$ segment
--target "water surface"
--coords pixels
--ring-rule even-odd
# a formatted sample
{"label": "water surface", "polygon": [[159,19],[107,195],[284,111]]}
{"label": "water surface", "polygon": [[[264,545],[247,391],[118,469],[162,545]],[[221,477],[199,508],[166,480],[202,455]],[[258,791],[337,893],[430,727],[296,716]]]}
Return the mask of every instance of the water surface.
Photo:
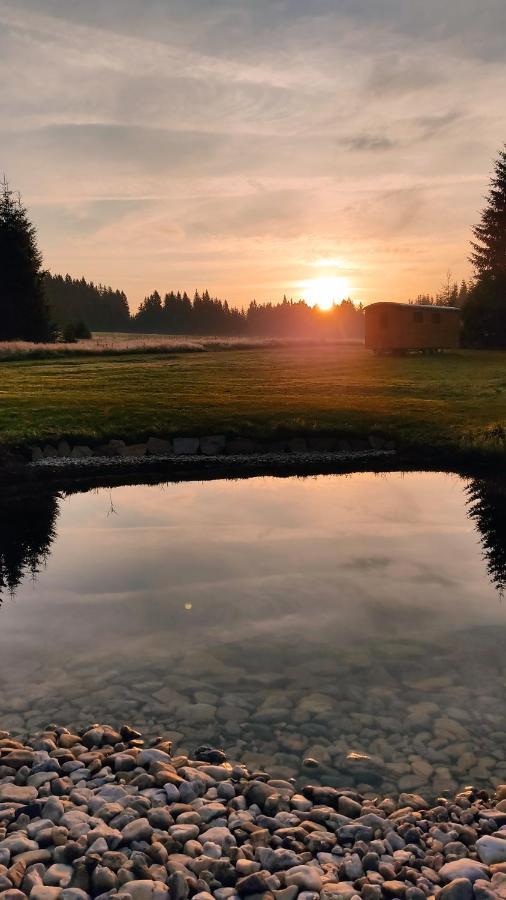
{"label": "water surface", "polygon": [[[215,742],[256,768],[317,781],[361,785],[364,790],[441,792],[469,782],[488,784],[506,780],[504,701],[506,697],[506,611],[500,595],[504,567],[504,494],[493,485],[435,473],[361,474],[354,475],[117,487],[62,498],[41,494],[13,510],[4,505],[0,539],[0,573],[5,584],[0,612],[0,727],[28,734],[48,723],[131,722],[153,735],[170,732],[178,748],[192,750],[201,742]],[[371,755],[371,760],[349,760],[350,750]],[[320,768],[304,768],[307,756],[316,759]]]}

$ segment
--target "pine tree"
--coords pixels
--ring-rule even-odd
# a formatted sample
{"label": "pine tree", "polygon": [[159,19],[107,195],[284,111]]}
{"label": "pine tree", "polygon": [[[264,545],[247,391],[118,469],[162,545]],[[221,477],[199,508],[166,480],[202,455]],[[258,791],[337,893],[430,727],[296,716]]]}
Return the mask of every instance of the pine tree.
{"label": "pine tree", "polygon": [[486,276],[497,277],[506,276],[506,147],[500,151],[496,162],[489,193],[487,197],[487,205],[483,211],[480,223],[472,230],[476,240],[471,242],[473,252],[470,257],[478,280]]}
{"label": "pine tree", "polygon": [[475,280],[464,299],[462,308],[463,318],[463,340],[466,345],[495,348],[506,348],[506,148],[500,151],[495,167],[487,200],[487,205],[483,212],[480,224],[474,228],[473,233],[476,240],[471,242],[473,250],[470,260],[475,267]]}
{"label": "pine tree", "polygon": [[45,341],[54,339],[54,330],[51,325],[44,289],[44,273],[42,269],[42,257],[37,245],[37,237],[35,228],[28,220],[26,211],[21,202],[20,198],[11,191],[5,177],[0,184],[0,339],[5,340],[21,339],[31,341]]}

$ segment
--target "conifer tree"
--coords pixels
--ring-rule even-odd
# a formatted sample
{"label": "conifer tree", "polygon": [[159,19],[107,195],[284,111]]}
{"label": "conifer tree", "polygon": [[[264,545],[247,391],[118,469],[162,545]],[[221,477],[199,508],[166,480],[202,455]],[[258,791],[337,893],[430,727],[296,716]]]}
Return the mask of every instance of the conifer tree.
{"label": "conifer tree", "polygon": [[471,242],[472,252],[470,259],[475,269],[475,281],[463,304],[463,339],[467,345],[497,348],[506,348],[506,146],[498,155],[485,208],[480,222],[473,230],[475,240]]}
{"label": "conifer tree", "polygon": [[44,290],[44,273],[42,269],[42,257],[37,245],[37,237],[35,228],[28,220],[27,213],[18,195],[15,195],[4,178],[0,185],[0,339],[7,340],[48,341],[54,337]]}
{"label": "conifer tree", "polygon": [[485,209],[483,211],[480,223],[473,229],[475,240],[471,242],[472,252],[470,259],[474,267],[476,278],[506,276],[506,147],[500,151],[496,162]]}

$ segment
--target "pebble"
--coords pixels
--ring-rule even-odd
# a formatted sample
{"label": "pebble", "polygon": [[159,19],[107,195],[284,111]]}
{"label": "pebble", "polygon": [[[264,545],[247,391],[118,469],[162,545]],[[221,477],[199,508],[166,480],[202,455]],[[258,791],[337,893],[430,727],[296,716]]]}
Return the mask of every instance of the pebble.
{"label": "pebble", "polygon": [[[51,727],[26,745],[7,736],[0,738],[0,893],[0,900],[87,900],[117,897],[121,900],[323,900],[423,900],[434,895],[443,900],[506,900],[506,840],[499,829],[504,828],[506,789],[500,785],[496,798],[469,787],[454,797],[440,797],[433,805],[424,791],[383,798],[365,782],[363,786],[337,782],[325,784],[326,760],[334,758],[313,716],[311,744],[320,759],[317,784],[293,784],[278,765],[267,771],[262,766],[229,763],[229,753],[201,742],[194,757],[172,751],[170,740],[158,739],[153,746],[145,746],[140,732],[125,725],[119,731],[96,723],[83,730]],[[350,773],[375,780],[386,766],[376,754],[349,754],[337,745],[334,753]],[[461,735],[458,702],[438,728],[454,741]],[[333,702],[325,694],[311,694],[315,715],[329,716]],[[403,771],[430,772],[413,753]],[[435,748],[430,764],[439,778],[443,770]],[[215,697],[200,690],[200,706]],[[274,695],[271,709],[278,709],[280,698]],[[456,760],[463,755],[456,747]]]}

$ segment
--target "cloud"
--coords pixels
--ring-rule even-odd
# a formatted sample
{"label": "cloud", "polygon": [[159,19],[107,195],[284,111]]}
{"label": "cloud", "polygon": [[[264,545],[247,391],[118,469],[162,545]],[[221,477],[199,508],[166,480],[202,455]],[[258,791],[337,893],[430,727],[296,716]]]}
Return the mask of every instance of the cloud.
{"label": "cloud", "polygon": [[370,134],[360,134],[343,139],[342,144],[349,149],[360,152],[367,152],[386,151],[395,147],[395,141],[385,136]]}
{"label": "cloud", "polygon": [[124,286],[134,303],[155,286],[204,284],[238,302],[280,296],[293,283],[315,275],[306,260],[337,257],[356,274],[355,295],[396,300],[437,286],[449,265],[459,277],[467,274],[467,242],[484,194],[491,161],[506,132],[506,112],[502,101],[506,62],[503,41],[506,10],[503,0],[409,3],[399,0],[223,0],[70,0],[0,0],[0,167],[23,194],[37,224],[48,266]]}

